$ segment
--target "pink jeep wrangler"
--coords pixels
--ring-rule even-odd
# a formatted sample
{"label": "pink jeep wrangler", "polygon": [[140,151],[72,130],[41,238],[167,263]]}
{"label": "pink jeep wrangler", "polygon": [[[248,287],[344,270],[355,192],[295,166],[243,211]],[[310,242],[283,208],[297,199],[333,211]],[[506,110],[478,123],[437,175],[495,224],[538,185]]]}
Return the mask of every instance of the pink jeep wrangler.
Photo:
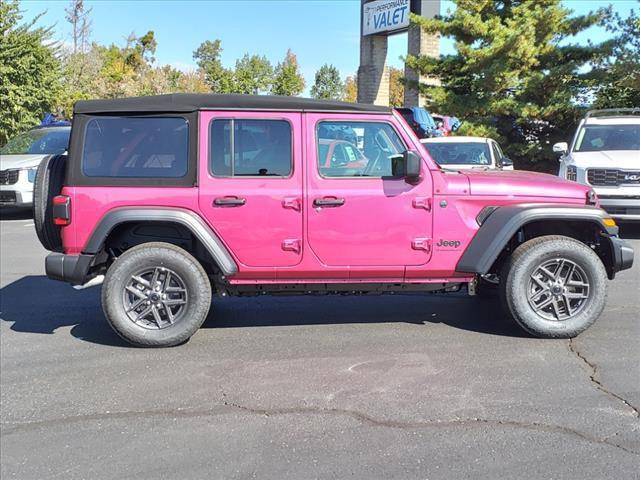
{"label": "pink jeep wrangler", "polygon": [[607,279],[632,265],[633,251],[618,235],[616,224],[598,205],[598,199],[590,188],[552,176],[525,172],[459,172],[442,170],[431,158],[399,114],[384,107],[284,97],[180,94],[151,97],[77,102],[68,155],[45,158],[38,170],[35,197],[35,224],[41,243],[52,252],[46,259],[47,276],[85,287],[103,282],[102,303],[107,320],[121,337],[136,345],[167,346],[184,342],[201,326],[210,308],[211,296],[306,293],[434,292],[467,289],[471,295],[496,284],[509,314],[529,333],[541,337],[573,337],[592,325],[605,307]]}

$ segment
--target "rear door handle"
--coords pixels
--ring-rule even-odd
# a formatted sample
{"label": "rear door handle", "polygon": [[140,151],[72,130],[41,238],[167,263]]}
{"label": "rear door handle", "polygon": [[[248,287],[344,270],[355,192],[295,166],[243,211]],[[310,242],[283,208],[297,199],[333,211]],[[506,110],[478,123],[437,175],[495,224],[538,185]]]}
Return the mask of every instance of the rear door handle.
{"label": "rear door handle", "polygon": [[223,197],[214,199],[213,203],[215,206],[230,207],[235,207],[245,205],[247,199],[236,197]]}
{"label": "rear door handle", "polygon": [[345,204],[345,198],[319,198],[314,200],[313,204],[317,207],[336,207],[341,206]]}

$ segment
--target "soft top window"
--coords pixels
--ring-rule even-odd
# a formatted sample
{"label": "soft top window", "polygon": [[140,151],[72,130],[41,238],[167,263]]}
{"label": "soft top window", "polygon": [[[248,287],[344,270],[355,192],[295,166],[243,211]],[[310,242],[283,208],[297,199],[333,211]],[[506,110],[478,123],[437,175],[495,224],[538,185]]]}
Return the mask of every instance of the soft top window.
{"label": "soft top window", "polygon": [[87,123],[82,156],[82,170],[85,176],[93,177],[154,178],[179,178],[187,175],[188,165],[188,121],[181,117],[105,117],[92,119]]}

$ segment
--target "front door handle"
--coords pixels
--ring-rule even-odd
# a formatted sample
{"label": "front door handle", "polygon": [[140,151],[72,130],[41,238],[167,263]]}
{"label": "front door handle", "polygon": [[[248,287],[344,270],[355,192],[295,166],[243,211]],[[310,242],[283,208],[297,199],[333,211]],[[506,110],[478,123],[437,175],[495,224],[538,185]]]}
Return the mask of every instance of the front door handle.
{"label": "front door handle", "polygon": [[330,198],[324,197],[326,198],[319,198],[314,200],[313,204],[317,207],[336,207],[341,206],[345,204],[345,198]]}
{"label": "front door handle", "polygon": [[213,203],[215,206],[230,207],[235,207],[245,205],[247,199],[236,197],[222,197],[214,199]]}

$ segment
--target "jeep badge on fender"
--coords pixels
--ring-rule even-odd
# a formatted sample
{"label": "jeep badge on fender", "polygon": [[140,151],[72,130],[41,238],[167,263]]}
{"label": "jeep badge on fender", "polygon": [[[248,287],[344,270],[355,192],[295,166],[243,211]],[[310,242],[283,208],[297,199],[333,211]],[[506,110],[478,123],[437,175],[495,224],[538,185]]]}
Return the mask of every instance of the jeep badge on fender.
{"label": "jeep badge on fender", "polygon": [[450,248],[457,249],[461,244],[461,242],[457,240],[448,240],[440,239],[438,243],[436,245],[437,247],[446,248]]}

